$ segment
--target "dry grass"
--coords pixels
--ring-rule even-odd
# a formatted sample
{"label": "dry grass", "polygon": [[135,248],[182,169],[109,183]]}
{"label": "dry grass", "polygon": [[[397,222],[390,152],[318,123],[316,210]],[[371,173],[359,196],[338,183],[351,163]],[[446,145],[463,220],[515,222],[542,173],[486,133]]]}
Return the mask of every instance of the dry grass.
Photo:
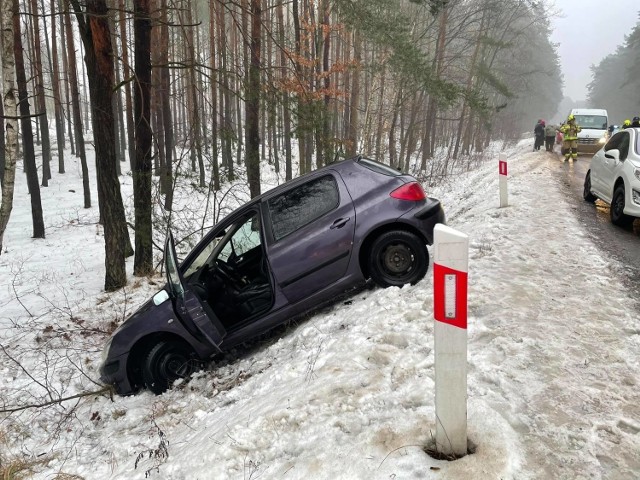
{"label": "dry grass", "polygon": [[7,446],[10,441],[5,431],[0,430],[0,480],[20,480],[32,477],[37,467],[48,462],[49,456],[44,456],[36,459],[29,457],[21,457],[13,455],[9,455]]}

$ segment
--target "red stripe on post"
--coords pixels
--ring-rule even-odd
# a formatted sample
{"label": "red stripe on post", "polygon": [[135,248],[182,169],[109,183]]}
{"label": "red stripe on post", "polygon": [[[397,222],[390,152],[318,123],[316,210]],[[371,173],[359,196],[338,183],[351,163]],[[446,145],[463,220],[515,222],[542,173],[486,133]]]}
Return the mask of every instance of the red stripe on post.
{"label": "red stripe on post", "polygon": [[[438,264],[434,264],[434,316],[435,320],[463,329],[467,329],[467,295],[468,273],[452,269]],[[452,282],[455,288],[455,309],[452,315],[451,302],[447,302],[446,296],[452,294],[451,287]],[[449,288],[447,288],[447,282],[449,282]]]}
{"label": "red stripe on post", "polygon": [[500,160],[502,161],[499,161],[499,174],[502,175],[507,176],[507,163],[508,162]]}

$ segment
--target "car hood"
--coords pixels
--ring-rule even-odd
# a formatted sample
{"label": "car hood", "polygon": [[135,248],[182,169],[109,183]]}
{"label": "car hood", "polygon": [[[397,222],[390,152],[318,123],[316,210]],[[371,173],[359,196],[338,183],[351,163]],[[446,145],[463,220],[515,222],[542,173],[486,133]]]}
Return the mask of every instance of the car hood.
{"label": "car hood", "polygon": [[579,132],[578,133],[578,138],[600,138],[604,136],[607,132],[607,130],[601,129],[596,129],[584,128]]}

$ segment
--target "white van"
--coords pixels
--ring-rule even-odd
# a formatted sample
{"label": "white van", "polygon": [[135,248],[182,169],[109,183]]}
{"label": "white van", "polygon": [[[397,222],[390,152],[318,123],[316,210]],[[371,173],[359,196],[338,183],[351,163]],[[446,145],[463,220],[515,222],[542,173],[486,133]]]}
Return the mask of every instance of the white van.
{"label": "white van", "polygon": [[608,115],[606,109],[589,109],[577,108],[571,110],[570,114],[574,115],[576,122],[582,129],[578,134],[578,153],[594,153],[604,146],[608,137]]}

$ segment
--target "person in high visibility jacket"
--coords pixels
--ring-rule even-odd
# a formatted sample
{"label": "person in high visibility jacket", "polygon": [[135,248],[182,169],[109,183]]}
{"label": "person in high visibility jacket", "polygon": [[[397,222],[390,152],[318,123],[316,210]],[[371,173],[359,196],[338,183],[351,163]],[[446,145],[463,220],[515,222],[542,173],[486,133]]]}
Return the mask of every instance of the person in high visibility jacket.
{"label": "person in high visibility jacket", "polygon": [[577,160],[577,154],[578,134],[581,130],[581,127],[576,122],[574,115],[570,114],[567,119],[567,121],[560,127],[560,131],[564,134],[563,143],[564,160],[566,161],[570,159]]}
{"label": "person in high visibility jacket", "polygon": [[636,127],[640,127],[640,117],[636,116],[632,118],[634,119],[633,120],[631,124],[631,127],[638,128]]}

